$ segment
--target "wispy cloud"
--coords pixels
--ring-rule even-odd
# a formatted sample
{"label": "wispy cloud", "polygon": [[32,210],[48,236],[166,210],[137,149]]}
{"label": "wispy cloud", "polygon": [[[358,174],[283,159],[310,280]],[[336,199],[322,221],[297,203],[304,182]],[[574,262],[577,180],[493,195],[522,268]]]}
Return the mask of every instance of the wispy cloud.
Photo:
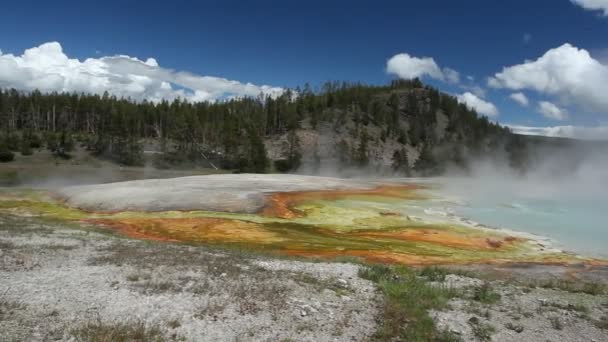
{"label": "wispy cloud", "polygon": [[604,16],[608,16],[608,0],[571,0],[573,3],[582,7],[587,10],[594,11],[601,11]]}

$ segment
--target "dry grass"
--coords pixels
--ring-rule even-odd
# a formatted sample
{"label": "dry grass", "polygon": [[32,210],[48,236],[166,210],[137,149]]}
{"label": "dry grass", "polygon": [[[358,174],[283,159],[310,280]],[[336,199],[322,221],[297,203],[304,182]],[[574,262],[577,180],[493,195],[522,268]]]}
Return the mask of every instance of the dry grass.
{"label": "dry grass", "polygon": [[96,320],[84,324],[71,330],[70,335],[78,342],[163,342],[168,340],[160,329],[156,327],[150,326],[143,322],[119,322],[105,323],[100,320]]}
{"label": "dry grass", "polygon": [[0,322],[6,320],[10,319],[18,310],[22,310],[26,307],[24,305],[18,302],[13,301],[5,299],[1,297],[0,298]]}

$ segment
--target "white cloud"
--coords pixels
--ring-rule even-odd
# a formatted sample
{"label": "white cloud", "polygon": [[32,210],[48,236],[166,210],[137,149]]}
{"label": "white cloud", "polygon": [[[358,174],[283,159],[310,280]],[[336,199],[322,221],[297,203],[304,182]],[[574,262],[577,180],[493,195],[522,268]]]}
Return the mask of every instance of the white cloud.
{"label": "white cloud", "polygon": [[458,101],[465,104],[479,113],[491,117],[498,116],[499,112],[495,105],[490,102],[484,100],[480,98],[474,94],[470,92],[464,92],[466,93],[457,96]]}
{"label": "white cloud", "polygon": [[149,58],[145,61],[124,55],[89,58],[83,61],[69,58],[63,51],[59,42],[50,42],[25,50],[21,56],[0,53],[0,87],[30,91],[36,89],[45,92],[80,92],[101,94],[106,91],[119,97],[130,97],[137,100],[159,101],[163,99],[171,100],[179,97],[191,101],[215,100],[229,97],[248,96],[258,96],[261,92],[275,97],[283,92],[282,88],[263,85],[261,86],[217,77],[196,75],[191,73],[162,68],[154,58]]}
{"label": "white cloud", "polygon": [[571,0],[573,3],[578,5],[582,7],[587,10],[598,11],[602,11],[604,16],[608,16],[608,0]]}
{"label": "white cloud", "polygon": [[561,137],[590,140],[608,140],[608,126],[597,126],[593,127],[577,126],[568,125],[562,126],[535,127],[531,126],[509,125],[505,125],[511,128],[514,133],[526,135],[535,135],[555,137]]}
{"label": "white cloud", "polygon": [[509,96],[511,99],[523,106],[527,106],[529,105],[529,101],[527,97],[521,92],[516,92],[518,93],[514,93]]}
{"label": "white cloud", "polygon": [[456,84],[460,82],[460,73],[455,70],[446,67],[446,68],[443,69],[444,76],[447,82]]}
{"label": "white cloud", "polygon": [[432,57],[424,57],[420,58],[411,56],[406,53],[401,53],[390,58],[387,62],[386,69],[387,73],[396,75],[403,79],[409,79],[426,77],[451,83],[460,83],[460,74],[455,70],[448,68],[441,69]]}
{"label": "white cloud", "polygon": [[488,83],[491,87],[517,90],[530,89],[543,94],[557,96],[563,103],[574,103],[583,108],[590,111],[608,113],[608,97],[605,93],[605,84],[608,84],[608,67],[591,57],[588,51],[577,48],[569,44],[565,44],[557,48],[548,51],[535,61],[527,61],[522,64],[503,68],[502,72],[495,74],[495,76],[488,79]]}
{"label": "white cloud", "polygon": [[541,101],[538,105],[538,110],[541,114],[547,118],[561,121],[567,119],[568,115],[566,111],[558,107],[554,104],[550,102],[546,101]]}

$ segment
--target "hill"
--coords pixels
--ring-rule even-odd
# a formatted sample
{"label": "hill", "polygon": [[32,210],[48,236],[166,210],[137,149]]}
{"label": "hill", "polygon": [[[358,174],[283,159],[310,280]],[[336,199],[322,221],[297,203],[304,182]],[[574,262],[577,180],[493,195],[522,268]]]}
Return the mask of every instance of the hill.
{"label": "hill", "polygon": [[254,98],[227,99],[220,102],[189,103],[179,99],[157,103],[133,101],[108,95],[25,93],[13,89],[0,92],[0,151],[5,154],[18,151],[27,156],[35,148],[45,147],[55,152],[58,157],[67,158],[75,145],[81,145],[93,155],[112,160],[124,165],[141,165],[145,163],[144,150],[154,153],[153,164],[158,168],[172,168],[178,166],[201,166],[221,168],[240,172],[295,171],[315,173],[322,169],[340,171],[364,169],[368,172],[426,175],[440,173],[449,166],[467,168],[467,159],[498,155],[506,156],[513,167],[522,168],[525,163],[525,139],[512,134],[508,129],[492,122],[459,102],[452,96],[441,92],[414,79],[394,81],[386,86],[382,86],[329,82],[316,92],[307,85],[301,89],[289,90],[277,98],[265,96]]}

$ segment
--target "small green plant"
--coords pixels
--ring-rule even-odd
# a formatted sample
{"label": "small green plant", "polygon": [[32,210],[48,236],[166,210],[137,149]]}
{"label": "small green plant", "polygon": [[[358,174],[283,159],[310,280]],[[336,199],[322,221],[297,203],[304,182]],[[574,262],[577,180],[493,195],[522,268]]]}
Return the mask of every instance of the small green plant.
{"label": "small green plant", "polygon": [[486,304],[493,304],[501,300],[501,295],[495,292],[492,288],[489,282],[485,282],[484,284],[480,286],[474,287],[473,292],[473,297],[472,295],[473,300]]}
{"label": "small green plant", "polygon": [[395,340],[418,341],[437,340],[443,333],[438,331],[433,320],[428,314],[429,310],[440,310],[446,307],[450,299],[458,295],[458,291],[448,287],[429,284],[427,279],[419,277],[419,273],[407,267],[392,267],[380,265],[373,265],[361,269],[359,274],[363,278],[376,282],[385,296],[385,301],[381,313],[381,324],[375,335],[375,339],[385,341]]}
{"label": "small green plant", "polygon": [[420,275],[427,278],[430,281],[437,281],[441,282],[445,281],[446,276],[450,273],[445,269],[433,266],[434,267],[426,267],[424,268],[420,271]]}

